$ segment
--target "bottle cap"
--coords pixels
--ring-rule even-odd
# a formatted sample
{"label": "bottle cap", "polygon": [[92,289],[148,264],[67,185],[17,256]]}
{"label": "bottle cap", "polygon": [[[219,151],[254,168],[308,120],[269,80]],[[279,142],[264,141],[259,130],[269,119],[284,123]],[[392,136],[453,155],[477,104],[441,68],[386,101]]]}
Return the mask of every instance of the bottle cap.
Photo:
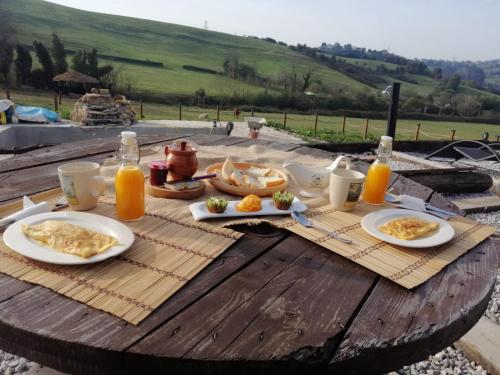
{"label": "bottle cap", "polygon": [[126,144],[124,145],[129,145],[133,144],[136,140],[136,133],[131,131],[125,131],[121,132],[121,143]]}

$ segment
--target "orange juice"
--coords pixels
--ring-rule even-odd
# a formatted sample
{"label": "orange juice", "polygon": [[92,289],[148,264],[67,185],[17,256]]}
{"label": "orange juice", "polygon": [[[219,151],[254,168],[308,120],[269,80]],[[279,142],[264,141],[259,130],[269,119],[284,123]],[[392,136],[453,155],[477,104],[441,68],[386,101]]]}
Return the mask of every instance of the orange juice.
{"label": "orange juice", "polygon": [[391,170],[389,165],[385,163],[374,162],[369,168],[366,178],[364,188],[362,195],[362,200],[367,203],[374,204],[382,204],[384,201],[384,196],[386,192],[389,185]]}
{"label": "orange juice", "polygon": [[117,215],[119,219],[128,221],[140,219],[144,216],[145,212],[144,179],[144,175],[141,169],[136,165],[122,165],[118,171],[115,178],[116,204]]}

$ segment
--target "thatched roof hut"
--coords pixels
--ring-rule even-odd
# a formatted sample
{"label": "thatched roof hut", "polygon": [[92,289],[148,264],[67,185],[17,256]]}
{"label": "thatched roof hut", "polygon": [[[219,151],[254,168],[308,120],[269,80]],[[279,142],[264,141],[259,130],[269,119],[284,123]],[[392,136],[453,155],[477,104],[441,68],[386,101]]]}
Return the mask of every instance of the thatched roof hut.
{"label": "thatched roof hut", "polygon": [[53,81],[57,83],[59,90],[67,94],[71,92],[80,93],[84,93],[88,91],[93,87],[99,86],[99,81],[95,78],[76,71],[69,68],[65,73],[58,75],[53,78]]}

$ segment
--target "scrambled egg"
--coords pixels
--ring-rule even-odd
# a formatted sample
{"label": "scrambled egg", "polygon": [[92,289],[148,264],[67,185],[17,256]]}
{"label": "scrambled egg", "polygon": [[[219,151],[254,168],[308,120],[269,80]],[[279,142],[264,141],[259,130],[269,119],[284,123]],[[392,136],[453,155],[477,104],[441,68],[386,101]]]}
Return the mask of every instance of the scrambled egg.
{"label": "scrambled egg", "polygon": [[61,221],[53,220],[48,220],[40,224],[34,225],[23,225],[22,230],[25,235],[42,245],[64,253],[72,254],[83,258],[87,258],[100,253],[119,243],[114,237],[113,237]]}
{"label": "scrambled egg", "polygon": [[257,196],[253,194],[250,194],[242,199],[236,206],[236,209],[241,212],[256,212],[261,210],[262,208],[262,203],[261,199]]}
{"label": "scrambled egg", "polygon": [[408,217],[392,220],[379,227],[380,231],[402,240],[413,240],[424,236],[428,236],[438,230],[440,224],[433,222],[429,222],[413,217]]}

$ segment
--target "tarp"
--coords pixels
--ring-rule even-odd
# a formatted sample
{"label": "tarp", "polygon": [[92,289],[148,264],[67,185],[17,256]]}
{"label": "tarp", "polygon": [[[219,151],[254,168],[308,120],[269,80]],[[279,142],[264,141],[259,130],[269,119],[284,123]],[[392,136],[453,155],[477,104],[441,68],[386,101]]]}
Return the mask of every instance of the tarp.
{"label": "tarp", "polygon": [[5,112],[11,107],[15,106],[15,104],[11,101],[7,99],[2,99],[4,100],[0,100],[0,112]]}
{"label": "tarp", "polygon": [[36,123],[43,123],[60,122],[61,120],[59,114],[53,111],[44,108],[24,106],[19,106],[19,104],[16,108],[16,114],[19,120],[20,121]]}

